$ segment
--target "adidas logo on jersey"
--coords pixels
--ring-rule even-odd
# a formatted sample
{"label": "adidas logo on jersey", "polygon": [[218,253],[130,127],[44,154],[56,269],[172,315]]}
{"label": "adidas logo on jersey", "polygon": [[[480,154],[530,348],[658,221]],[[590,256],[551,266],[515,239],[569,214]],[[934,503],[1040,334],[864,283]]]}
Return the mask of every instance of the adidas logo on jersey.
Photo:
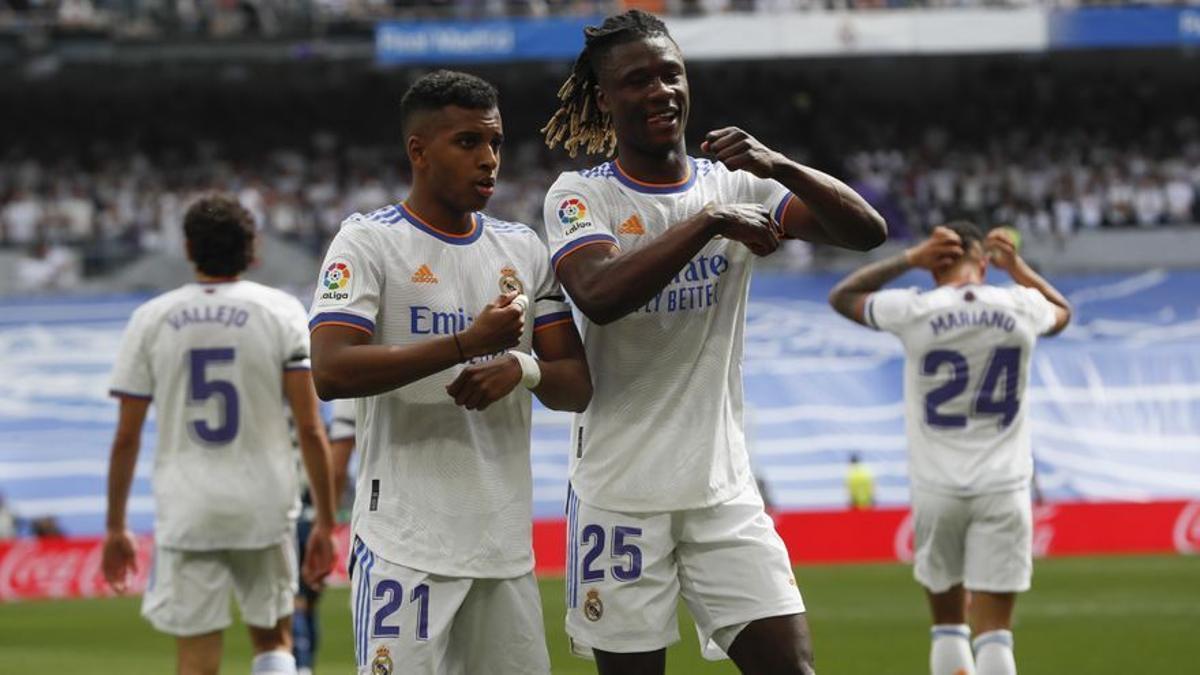
{"label": "adidas logo on jersey", "polygon": [[411,281],[415,283],[427,283],[434,284],[438,283],[438,279],[426,264],[422,264],[412,276]]}
{"label": "adidas logo on jersey", "polygon": [[637,214],[634,214],[618,227],[618,234],[641,235],[645,235],[645,228],[643,223]]}

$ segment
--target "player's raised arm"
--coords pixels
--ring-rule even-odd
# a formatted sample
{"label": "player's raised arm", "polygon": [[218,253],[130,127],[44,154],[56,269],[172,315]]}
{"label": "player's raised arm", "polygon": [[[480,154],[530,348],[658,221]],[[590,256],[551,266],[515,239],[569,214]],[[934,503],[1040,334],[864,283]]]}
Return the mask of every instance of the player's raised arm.
{"label": "player's raised arm", "polygon": [[743,130],[736,127],[728,127],[708,132],[701,148],[732,170],[743,170],[765,179],[773,179],[789,189],[799,199],[790,199],[780,223],[788,237],[860,251],[873,250],[887,239],[887,224],[877,211],[845,183],[823,172],[804,166],[769,148]]}
{"label": "player's raised arm", "polygon": [[1045,335],[1056,335],[1068,325],[1072,315],[1072,309],[1067,299],[1045,279],[1029,266],[1018,254],[1016,244],[1007,228],[998,228],[989,232],[986,238],[985,246],[992,264],[1008,272],[1017,284],[1037,291],[1055,307],[1055,319],[1052,327]]}
{"label": "player's raised arm", "polygon": [[830,293],[829,302],[836,311],[847,318],[864,325],[868,325],[865,309],[868,297],[888,283],[914,267],[923,268],[932,271],[950,266],[963,255],[961,239],[957,233],[945,227],[937,227],[928,239],[896,256],[864,266],[839,282]]}
{"label": "player's raised arm", "polygon": [[317,325],[312,333],[313,375],[317,391],[322,399],[353,398],[375,395],[407,385],[475,357],[497,353],[517,344],[524,326],[524,312],[510,304],[516,294],[508,294],[485,306],[470,326],[462,332],[409,345],[371,345],[371,335],[359,329],[330,323]]}

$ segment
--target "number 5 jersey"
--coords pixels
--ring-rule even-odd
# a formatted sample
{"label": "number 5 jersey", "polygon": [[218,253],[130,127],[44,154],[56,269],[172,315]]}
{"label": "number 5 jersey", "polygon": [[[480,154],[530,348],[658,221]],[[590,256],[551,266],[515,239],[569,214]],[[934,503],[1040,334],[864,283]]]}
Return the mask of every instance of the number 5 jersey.
{"label": "number 5 jersey", "polygon": [[125,331],[111,381],[112,395],[153,400],[157,427],[152,484],[155,498],[155,534],[158,545],[185,550],[254,549],[280,542],[288,535],[299,509],[297,467],[284,410],[283,371],[309,368],[309,344],[306,313],[300,302],[287,293],[247,280],[222,283],[192,283],[154,298],[136,309]]}

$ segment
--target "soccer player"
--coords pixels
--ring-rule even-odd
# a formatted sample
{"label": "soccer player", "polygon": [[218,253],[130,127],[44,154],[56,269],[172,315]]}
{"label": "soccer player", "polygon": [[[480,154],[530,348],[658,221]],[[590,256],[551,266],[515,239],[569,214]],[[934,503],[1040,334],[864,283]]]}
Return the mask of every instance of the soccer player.
{"label": "soccer player", "polygon": [[457,673],[534,674],[550,672],[540,601],[532,569],[531,394],[553,409],[580,411],[591,399],[590,375],[582,344],[551,269],[544,244],[528,226],[495,220],[479,212],[493,195],[504,135],[494,87],[475,76],[443,70],[418,79],[401,100],[401,116],[414,183],[406,201],[346,220],[329,248],[311,315],[315,379],[323,398],[356,397],[360,462],[353,516],[353,612],[358,670],[365,675]]}
{"label": "soccer player", "polygon": [[616,150],[618,158],[585,171],[561,174],[545,198],[544,221],[556,274],[583,317],[583,336],[595,379],[593,404],[573,423],[568,514],[568,630],[575,652],[594,656],[600,673],[663,673],[666,647],[678,639],[674,609],[680,594],[691,609],[709,658],[728,656],[746,673],[812,673],[810,641],[803,603],[783,544],[766,513],[751,473],[744,435],[741,367],[746,300],[754,256],[772,253],[784,236],[868,250],[886,239],[885,224],[868,204],[840,181],[787,159],[736,127],[710,131],[701,147],[713,160],[688,157],[683,136],[691,101],[683,58],[660,19],[632,9],[585,30],[586,44],[559,95],[562,104],[544,130],[550,147],[562,142],[569,152]]}
{"label": "soccer player", "polygon": [[309,348],[305,309],[292,295],[240,278],[252,259],[255,236],[251,214],[231,198],[215,196],[199,199],[184,215],[187,255],[196,269],[196,282],[156,297],[135,310],[123,338],[112,378],[112,394],[121,401],[109,469],[107,527],[102,564],[106,579],[118,593],[125,590],[128,572],[135,571],[135,541],[126,528],[126,506],[147,412],[152,401],[156,407],[158,432],[152,481],[156,507],[154,560],[141,611],[154,627],[177,638],[177,671],[183,675],[216,674],[220,663],[223,631],[230,623],[229,597],[232,590],[249,630],[255,655],[251,670],[256,675],[296,673],[290,642],[290,620],[297,578],[294,526],[299,507],[297,471],[284,406],[291,407],[317,517],[307,547],[304,577],[317,584],[333,566],[333,512],[328,450],[309,367]]}
{"label": "soccer player", "polygon": [[[937,228],[927,240],[890,259],[867,266],[841,281],[830,294],[830,302],[839,313],[863,325],[895,334],[902,340],[906,355],[904,388],[915,543],[915,578],[927,589],[933,620],[930,663],[932,675],[1011,675],[1016,672],[1011,624],[1016,594],[1029,588],[1032,574],[1031,454],[1025,399],[1028,368],[1037,336],[1056,334],[1066,326],[1072,313],[1066,299],[1017,255],[1012,239],[1004,230],[993,230],[985,238],[976,226],[962,222]],[[930,270],[937,288],[928,292],[880,288],[913,267]],[[1018,286],[1005,288],[984,284],[989,262],[1009,273]],[[967,590],[970,594],[970,629],[967,624]]]}

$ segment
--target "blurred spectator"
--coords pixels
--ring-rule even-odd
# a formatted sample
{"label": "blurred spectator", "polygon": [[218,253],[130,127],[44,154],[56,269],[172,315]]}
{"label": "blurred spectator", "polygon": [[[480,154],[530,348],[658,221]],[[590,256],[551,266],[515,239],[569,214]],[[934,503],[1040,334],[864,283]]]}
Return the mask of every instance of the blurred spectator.
{"label": "blurred spectator", "polygon": [[849,466],[845,482],[847,490],[849,508],[857,510],[864,510],[873,508],[875,504],[875,485],[873,472],[862,462],[859,453],[852,453],[849,459]]}
{"label": "blurred spectator", "polygon": [[59,537],[64,536],[64,532],[61,528],[57,520],[54,516],[40,516],[30,520],[30,531],[33,536],[38,538]]}
{"label": "blurred spectator", "polygon": [[67,247],[48,244],[43,238],[32,245],[28,254],[18,259],[15,264],[15,286],[18,291],[36,292],[69,290],[77,286],[80,280],[80,262],[78,254]]}

